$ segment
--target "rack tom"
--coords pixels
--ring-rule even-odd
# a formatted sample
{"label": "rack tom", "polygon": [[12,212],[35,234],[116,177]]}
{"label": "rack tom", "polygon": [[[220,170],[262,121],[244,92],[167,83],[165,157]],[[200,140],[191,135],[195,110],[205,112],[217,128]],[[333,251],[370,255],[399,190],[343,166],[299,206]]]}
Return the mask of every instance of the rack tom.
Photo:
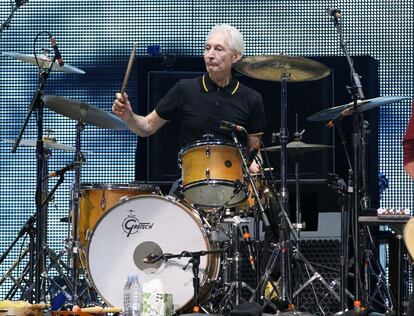
{"label": "rack tom", "polygon": [[200,207],[211,208],[226,206],[230,207],[239,203],[246,199],[246,192],[243,178],[243,174],[240,155],[236,145],[213,139],[203,141],[199,141],[183,148],[179,154],[179,164],[182,170],[182,191],[186,199],[191,203]]}

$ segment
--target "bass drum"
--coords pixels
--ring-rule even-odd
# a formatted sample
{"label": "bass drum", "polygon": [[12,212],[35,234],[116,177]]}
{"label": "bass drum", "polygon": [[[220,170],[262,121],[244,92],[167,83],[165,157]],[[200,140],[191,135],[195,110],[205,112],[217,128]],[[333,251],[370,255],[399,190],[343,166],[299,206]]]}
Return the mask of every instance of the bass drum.
{"label": "bass drum", "polygon": [[[151,254],[157,256],[165,253],[174,254],[181,254],[184,250],[192,252],[213,250],[199,216],[195,211],[169,198],[151,195],[141,195],[122,202],[105,213],[97,223],[90,239],[87,255],[88,271],[95,288],[104,301],[112,306],[123,306],[123,289],[129,274],[138,274],[141,285],[155,279],[162,281],[164,292],[173,294],[174,309],[184,311],[190,308],[193,297],[193,276],[191,264],[184,270],[190,258],[186,257],[180,259],[176,258],[149,264],[144,262],[145,258]],[[219,269],[219,260],[218,255],[201,256],[199,273],[200,281],[200,296],[201,300],[207,295],[218,275]]]}

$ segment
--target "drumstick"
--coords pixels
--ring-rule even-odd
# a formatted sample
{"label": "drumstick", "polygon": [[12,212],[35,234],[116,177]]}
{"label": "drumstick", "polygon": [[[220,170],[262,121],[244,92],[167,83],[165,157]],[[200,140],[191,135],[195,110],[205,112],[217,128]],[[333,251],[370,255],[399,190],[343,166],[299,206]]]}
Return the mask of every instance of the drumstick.
{"label": "drumstick", "polygon": [[132,49],[129,60],[128,64],[124,78],[121,89],[120,93],[122,94],[120,95],[124,95],[129,79],[130,74],[134,60],[136,51],[137,43],[135,43]]}

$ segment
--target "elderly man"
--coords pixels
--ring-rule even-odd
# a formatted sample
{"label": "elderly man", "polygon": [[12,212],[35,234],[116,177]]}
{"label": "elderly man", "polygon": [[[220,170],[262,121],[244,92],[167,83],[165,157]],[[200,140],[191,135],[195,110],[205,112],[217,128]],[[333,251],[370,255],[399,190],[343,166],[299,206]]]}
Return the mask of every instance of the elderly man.
{"label": "elderly man", "polygon": [[[224,131],[220,127],[220,121],[226,121],[231,122],[245,128],[248,134],[246,139],[244,140],[248,150],[257,149],[265,127],[265,121],[262,97],[259,93],[241,83],[232,76],[232,66],[242,58],[244,47],[243,37],[237,29],[227,23],[214,26],[206,38],[204,49],[204,60],[207,73],[201,77],[193,79],[181,80],[164,96],[154,110],[146,116],[141,116],[134,114],[130,103],[126,94],[117,93],[112,109],[113,113],[125,121],[130,130],[142,137],[146,137],[153,134],[169,121],[180,120],[180,137],[179,142],[182,147],[201,139],[204,134],[212,134],[218,137],[231,140],[229,133]],[[259,172],[259,167],[254,161],[250,166],[250,172],[255,173]]]}

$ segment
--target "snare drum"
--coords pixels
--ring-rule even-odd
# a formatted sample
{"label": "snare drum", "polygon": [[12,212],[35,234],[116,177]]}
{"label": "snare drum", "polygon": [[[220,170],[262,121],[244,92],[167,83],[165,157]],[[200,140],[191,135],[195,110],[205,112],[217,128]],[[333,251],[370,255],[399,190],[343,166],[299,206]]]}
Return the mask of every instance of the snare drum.
{"label": "snare drum", "polygon": [[88,238],[88,234],[92,231],[96,223],[103,214],[112,207],[120,202],[124,199],[135,196],[146,194],[160,194],[160,190],[158,186],[143,184],[132,183],[128,184],[124,184],[82,183],[80,187],[81,196],[80,201],[79,226],[79,240],[82,246]]}
{"label": "snare drum", "polygon": [[236,145],[213,139],[213,140],[200,141],[183,148],[179,155],[179,164],[182,170],[182,188],[185,198],[191,203],[200,207],[214,208],[226,205],[230,207],[237,204],[246,199],[246,193],[244,189],[244,185],[243,174],[239,152]]}
{"label": "snare drum", "polygon": [[[160,260],[154,263],[145,263],[144,259],[151,254],[156,256],[167,253],[172,254],[179,254],[185,250],[191,252],[212,250],[213,246],[208,238],[199,216],[194,210],[168,198],[154,195],[141,195],[127,200],[115,206],[104,214],[99,220],[91,235],[87,254],[88,270],[94,286],[102,299],[111,306],[123,306],[123,288],[129,274],[138,274],[141,285],[155,279],[162,281],[164,293],[172,293],[175,310],[180,309],[185,311],[192,307],[193,295],[193,274],[191,266],[184,270],[190,258],[186,257],[170,259],[166,261]],[[200,300],[206,297],[218,275],[219,269],[219,255],[208,254],[200,257],[199,275],[200,279]]]}

